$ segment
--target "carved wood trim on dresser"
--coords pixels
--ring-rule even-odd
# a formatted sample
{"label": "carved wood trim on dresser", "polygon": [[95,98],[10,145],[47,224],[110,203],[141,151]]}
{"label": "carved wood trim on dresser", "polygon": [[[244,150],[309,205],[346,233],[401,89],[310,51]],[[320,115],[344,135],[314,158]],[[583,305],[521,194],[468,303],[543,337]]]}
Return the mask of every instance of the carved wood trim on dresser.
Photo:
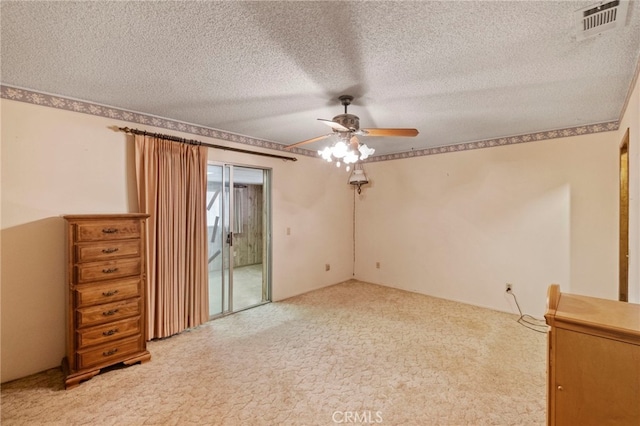
{"label": "carved wood trim on dresser", "polygon": [[66,215],[67,277],[67,332],[66,355],[62,362],[66,389],[78,386],[81,381],[89,379],[100,373],[103,368],[121,363],[128,365],[150,361],[151,356],[146,347],[146,273],[145,250],[146,243],[145,226],[146,214],[104,214],[100,215]]}

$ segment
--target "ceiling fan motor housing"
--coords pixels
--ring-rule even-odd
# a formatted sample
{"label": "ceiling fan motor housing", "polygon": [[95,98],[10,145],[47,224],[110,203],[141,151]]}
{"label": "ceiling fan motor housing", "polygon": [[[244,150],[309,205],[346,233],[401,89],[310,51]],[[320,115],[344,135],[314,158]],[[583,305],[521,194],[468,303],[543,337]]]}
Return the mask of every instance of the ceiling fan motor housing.
{"label": "ceiling fan motor housing", "polygon": [[352,114],[348,114],[344,113],[346,114],[341,114],[333,117],[332,121],[336,122],[349,129],[353,131],[359,130],[359,117]]}
{"label": "ceiling fan motor housing", "polygon": [[[332,128],[333,133],[328,134],[306,140],[288,146],[284,149],[289,149],[321,140],[333,135],[337,135],[338,141],[334,147],[338,146],[338,142],[341,143],[340,148],[342,151],[347,146],[354,158],[353,162],[345,159],[345,163],[354,162],[360,159],[364,159],[373,154],[375,150],[359,143],[357,136],[415,136],[419,133],[417,129],[388,128],[380,129],[373,129],[369,128],[360,130],[359,121],[359,117],[352,114],[348,114],[347,109],[354,97],[348,95],[343,95],[338,98],[344,107],[344,114],[336,115],[332,120],[322,119],[317,119]],[[340,156],[334,154],[328,146],[322,151],[317,151],[327,160],[331,160],[331,156],[342,159],[343,154]]]}

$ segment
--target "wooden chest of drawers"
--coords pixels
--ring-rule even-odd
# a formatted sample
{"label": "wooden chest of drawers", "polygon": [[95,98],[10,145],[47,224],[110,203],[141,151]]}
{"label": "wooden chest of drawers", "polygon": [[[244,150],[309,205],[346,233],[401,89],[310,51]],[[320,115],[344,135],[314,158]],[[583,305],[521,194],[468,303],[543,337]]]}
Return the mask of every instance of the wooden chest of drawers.
{"label": "wooden chest of drawers", "polygon": [[66,389],[75,387],[82,381],[92,378],[104,368],[118,363],[131,364],[150,360],[150,355],[146,348],[145,263],[145,224],[146,214],[124,214],[120,215],[65,215],[67,226],[68,328],[67,335],[66,356],[63,360]]}
{"label": "wooden chest of drawers", "polygon": [[546,320],[550,327],[548,338],[548,426],[574,425],[640,425],[640,305],[565,293],[561,293],[558,284],[552,284],[548,290]]}

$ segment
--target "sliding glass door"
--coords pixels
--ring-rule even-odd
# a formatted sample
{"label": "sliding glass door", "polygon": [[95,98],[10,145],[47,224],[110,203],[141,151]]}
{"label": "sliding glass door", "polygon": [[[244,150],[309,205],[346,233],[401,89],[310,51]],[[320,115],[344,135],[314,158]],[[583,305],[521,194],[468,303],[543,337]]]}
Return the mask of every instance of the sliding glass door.
{"label": "sliding glass door", "polygon": [[209,247],[209,314],[213,317],[241,310],[270,301],[270,170],[223,164],[208,164],[207,202],[207,223]]}

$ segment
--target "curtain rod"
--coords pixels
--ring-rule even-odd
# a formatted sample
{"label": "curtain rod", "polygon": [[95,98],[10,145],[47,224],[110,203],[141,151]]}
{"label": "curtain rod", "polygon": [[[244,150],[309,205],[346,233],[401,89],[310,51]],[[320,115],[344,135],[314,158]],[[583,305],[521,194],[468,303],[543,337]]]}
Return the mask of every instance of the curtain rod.
{"label": "curtain rod", "polygon": [[154,137],[165,139],[186,144],[204,146],[212,148],[236,152],[275,158],[284,160],[297,161],[297,158],[259,152],[213,144],[205,143],[197,140],[181,138],[174,136],[157,133],[149,132],[137,129],[133,129],[126,127],[119,127],[117,129],[126,133],[142,135],[148,135]]}

